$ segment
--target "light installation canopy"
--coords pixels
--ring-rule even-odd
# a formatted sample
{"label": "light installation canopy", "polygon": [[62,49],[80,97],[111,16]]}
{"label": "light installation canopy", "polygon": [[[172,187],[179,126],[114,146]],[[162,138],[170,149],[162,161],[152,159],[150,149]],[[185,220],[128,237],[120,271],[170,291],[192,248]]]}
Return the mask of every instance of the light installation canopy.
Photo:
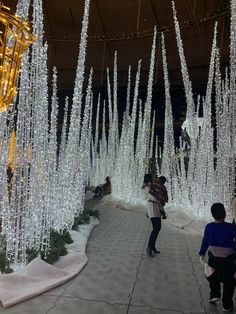
{"label": "light installation canopy", "polygon": [[[113,68],[113,54],[116,49],[119,53],[118,75],[118,86],[127,86],[127,67],[132,64],[132,77],[135,78],[135,70],[138,60],[142,57],[141,85],[147,85],[149,64],[149,52],[147,48],[151,46],[154,26],[157,26],[159,53],[159,58],[161,53],[160,44],[160,32],[164,31],[167,50],[171,53],[171,57],[168,61],[168,68],[170,72],[170,86],[182,86],[182,80],[179,70],[179,58],[175,40],[175,34],[172,14],[171,1],[164,1],[160,0],[152,1],[137,0],[121,1],[98,0],[91,2],[88,34],[87,65],[92,66],[94,70],[93,87],[106,87],[106,67]],[[207,81],[214,23],[218,20],[218,29],[221,52],[221,64],[229,64],[229,47],[230,1],[201,0],[195,1],[183,1],[177,0],[176,5],[181,31],[183,37],[190,76],[193,86],[203,86]],[[50,54],[49,67],[51,71],[54,65],[61,71],[58,79],[58,89],[73,89],[80,38],[81,24],[84,2],[83,0],[59,0],[44,0],[43,5],[45,20],[45,38],[49,44]],[[153,85],[162,88],[164,84],[162,62],[159,62],[155,70],[157,71]],[[9,6],[14,10],[16,0],[5,0],[5,5]],[[90,74],[87,66],[86,77]]]}

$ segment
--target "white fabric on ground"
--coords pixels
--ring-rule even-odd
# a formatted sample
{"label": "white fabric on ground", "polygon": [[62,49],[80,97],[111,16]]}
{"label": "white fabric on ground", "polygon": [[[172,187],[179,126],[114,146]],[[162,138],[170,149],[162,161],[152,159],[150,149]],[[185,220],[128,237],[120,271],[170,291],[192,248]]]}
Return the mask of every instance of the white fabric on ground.
{"label": "white fabric on ground", "polygon": [[[193,215],[191,211],[181,207],[175,204],[167,204],[164,209],[165,209],[168,218],[165,221],[165,223],[168,223],[175,227],[183,230],[190,233],[194,234],[203,235],[204,230],[205,226],[208,222],[212,220],[206,219],[207,220],[200,219],[196,216]],[[142,204],[133,206],[133,205],[126,203],[121,200],[117,200],[112,197],[112,194],[103,198],[102,201],[106,206],[116,207],[122,209],[137,211],[141,211],[146,212],[146,207],[145,207],[147,203],[144,200]]]}
{"label": "white fabric on ground", "polygon": [[74,242],[71,244],[67,245],[68,254],[62,257],[52,265],[45,262],[39,258],[36,258],[23,268],[15,273],[7,274],[0,274],[0,300],[5,308],[21,302],[52,289],[64,283],[78,274],[87,263],[88,259],[85,253],[88,238],[93,228],[100,223],[96,218],[91,217],[90,224],[80,225],[78,231],[71,231],[71,235]]}

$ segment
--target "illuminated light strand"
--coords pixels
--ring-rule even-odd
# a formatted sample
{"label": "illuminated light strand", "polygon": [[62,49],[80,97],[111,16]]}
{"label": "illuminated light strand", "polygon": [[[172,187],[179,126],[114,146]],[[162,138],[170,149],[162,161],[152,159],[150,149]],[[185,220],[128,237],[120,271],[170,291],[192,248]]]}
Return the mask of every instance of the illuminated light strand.
{"label": "illuminated light strand", "polygon": [[166,52],[164,36],[163,33],[161,37],[162,53],[162,57],[164,77],[165,91],[165,119],[164,136],[163,151],[161,169],[161,174],[168,178],[167,184],[169,192],[169,199],[173,201],[174,197],[174,185],[173,181],[176,176],[175,170],[176,166],[176,160],[173,158],[175,154],[174,148],[175,146],[174,140],[173,121],[172,107],[170,95],[170,85],[168,77],[168,72]]}
{"label": "illuminated light strand", "polygon": [[[223,173],[230,164],[230,159],[225,159],[221,166],[220,160],[214,169],[213,130],[211,124],[212,115],[211,110],[211,96],[213,88],[213,81],[215,73],[217,58],[216,40],[217,30],[215,26],[207,88],[205,98],[198,97],[196,108],[193,100],[192,89],[184,54],[180,31],[175,9],[173,3],[173,11],[176,31],[176,35],[180,58],[182,74],[185,88],[187,108],[187,117],[186,124],[191,140],[191,149],[186,151],[186,143],[181,138],[179,152],[175,152],[174,146],[173,125],[173,119],[171,109],[171,103],[169,93],[169,85],[167,67],[166,54],[164,46],[164,40],[162,40],[163,64],[165,82],[166,100],[165,127],[165,136],[163,153],[158,153],[161,151],[157,142],[155,152],[162,160],[162,164],[161,175],[164,170],[166,177],[170,178],[171,186],[167,185],[171,196],[171,200],[180,205],[194,215],[200,217],[209,217],[209,207],[212,202],[217,201],[221,198],[227,208],[229,206],[230,184],[230,175],[227,171],[225,177],[221,177]],[[140,196],[140,188],[144,174],[147,169],[146,156],[150,157],[153,140],[153,133],[150,138],[150,108],[147,101],[143,115],[141,108],[141,103],[139,109],[139,118],[137,128],[137,137],[136,144],[131,141],[133,133],[132,116],[127,115],[128,109],[123,118],[120,141],[117,155],[113,154],[115,161],[112,197],[119,200],[130,203],[137,202]],[[227,120],[227,107],[228,97],[222,93],[217,96],[216,107],[223,104],[222,115],[218,114],[217,129],[223,124],[228,125]],[[223,141],[223,133],[228,134],[227,138],[232,138],[232,131],[226,128],[219,131],[217,142],[219,149],[219,154],[223,155],[224,149],[232,150],[229,141]],[[110,133],[114,117],[111,106],[110,86],[108,86],[108,101],[110,107],[109,122],[110,126],[108,134],[109,160],[112,155],[114,144],[111,140],[112,136]],[[151,99],[152,94],[151,90],[152,82],[152,61],[150,67],[150,76],[147,99]],[[227,178],[227,187],[223,188],[222,183],[219,178]],[[200,104],[203,106],[203,117],[199,117]],[[102,165],[105,159],[100,154],[99,164]],[[189,157],[188,167],[186,170],[185,161],[186,157]],[[226,81],[223,85],[226,91],[228,85]],[[130,195],[130,186],[132,183],[132,198]],[[127,92],[127,105],[129,101],[129,97]],[[124,191],[124,177],[126,178]],[[157,173],[160,174],[160,169],[157,169]],[[137,190],[139,194],[136,199]],[[129,88],[129,78],[128,80],[128,90]],[[200,199],[198,195],[203,195]],[[128,146],[132,142],[133,145]],[[109,78],[108,85],[110,85]]]}
{"label": "illuminated light strand", "polygon": [[230,150],[231,154],[231,166],[230,173],[231,171],[230,182],[230,186],[232,195],[235,194],[235,184],[236,186],[235,178],[236,172],[235,174],[236,154],[236,124],[235,126],[236,112],[235,104],[236,102],[236,70],[235,72],[236,64],[236,0],[231,0],[230,4],[231,12],[230,36],[230,66],[229,89],[229,118],[230,116],[229,122],[232,132],[230,139],[231,139],[231,145],[232,149]]}
{"label": "illuminated light strand", "polygon": [[[57,123],[56,73],[54,69],[50,135],[48,121],[47,44],[43,45],[43,25],[42,4],[40,0],[35,0],[33,4],[33,28],[38,37],[38,41],[33,44],[30,59],[28,52],[23,56],[24,62],[21,73],[19,92],[19,99],[16,112],[13,107],[7,114],[0,114],[1,124],[0,128],[1,142],[1,170],[3,170],[1,178],[1,186],[5,196],[0,199],[1,205],[1,219],[3,223],[3,231],[7,240],[7,256],[14,271],[26,264],[26,248],[33,247],[38,250],[49,250],[50,228],[54,227],[60,231],[64,228],[71,228],[75,213],[81,210],[84,199],[84,190],[86,174],[86,161],[82,164],[78,162],[78,148],[80,132],[78,128],[80,120],[77,100],[81,103],[82,95],[83,72],[85,56],[89,7],[89,1],[85,1],[85,14],[83,20],[80,55],[78,59],[77,78],[74,96],[74,109],[71,120],[72,121],[67,144],[66,137],[66,130],[68,105],[65,113],[63,137],[61,144],[60,157],[57,165],[57,141],[56,137]],[[4,144],[9,137],[13,124],[14,116],[17,112],[16,139],[16,152],[14,160],[14,171],[12,182],[10,207],[8,203],[8,192],[6,174],[8,144]],[[84,136],[90,140],[91,134],[91,120],[90,108],[88,118],[84,123],[84,128],[89,130],[83,133],[83,143],[85,143]],[[22,1],[19,5],[19,14],[27,15],[28,2]],[[83,144],[87,158],[90,146]],[[91,107],[92,101],[90,97],[87,106]],[[9,127],[6,127],[6,118],[9,118]]]}

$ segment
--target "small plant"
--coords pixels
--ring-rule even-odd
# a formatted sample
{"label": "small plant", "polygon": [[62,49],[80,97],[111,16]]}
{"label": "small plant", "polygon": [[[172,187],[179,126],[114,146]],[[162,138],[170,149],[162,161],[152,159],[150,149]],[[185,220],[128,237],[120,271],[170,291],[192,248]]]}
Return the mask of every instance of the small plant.
{"label": "small plant", "polygon": [[81,212],[80,212],[78,216],[75,216],[74,221],[72,228],[73,230],[77,230],[79,225],[81,224],[85,224],[89,223],[91,215],[92,216],[98,218],[100,215],[99,210],[86,209]]}
{"label": "small plant", "polygon": [[77,230],[79,225],[80,220],[79,216],[75,216],[77,217],[74,217],[74,221],[72,226],[72,230]]}
{"label": "small plant", "polygon": [[81,218],[80,223],[81,224],[88,224],[90,220],[90,217],[88,213],[86,213],[88,212],[84,210],[84,211],[80,213]]}
{"label": "small plant", "polygon": [[89,209],[91,210],[87,209],[86,212],[89,216],[92,216],[98,218],[100,217],[100,213],[99,210],[95,210]]}
{"label": "small plant", "polygon": [[[67,250],[65,247],[66,242],[63,238],[63,237],[68,239],[69,238],[65,231],[63,229],[64,234],[60,234],[60,233],[53,229],[51,229],[50,232],[50,243],[49,245],[50,247],[47,253],[43,252],[41,252],[41,256],[43,260],[50,264],[51,264],[57,260],[58,260],[60,256],[63,256],[67,254]],[[71,241],[73,242],[73,241],[70,236]]]}
{"label": "small plant", "polygon": [[73,242],[73,241],[69,232],[67,229],[64,229],[62,232],[61,236],[64,242],[68,244],[74,243]]}
{"label": "small plant", "polygon": [[48,263],[51,264],[52,264],[59,259],[58,248],[52,247],[54,248],[49,248],[46,255],[44,251],[42,253],[41,251],[41,256],[42,260],[43,260]]}
{"label": "small plant", "polygon": [[0,252],[3,251],[7,250],[6,249],[6,236],[4,235],[0,235]]}
{"label": "small plant", "polygon": [[[56,230],[52,229],[50,231],[50,242],[48,252],[36,250],[34,247],[26,250],[27,256],[27,263],[31,262],[35,258],[39,255],[41,255],[41,257],[46,263],[52,264],[59,259],[59,257],[67,254],[67,250],[64,244],[69,244],[74,243],[69,232],[67,229],[64,229],[60,235]],[[78,214],[74,219],[74,223],[72,227],[73,230],[77,230],[80,224],[85,224],[89,223],[91,216],[98,218],[100,214],[98,210],[91,210],[87,209]],[[5,273],[9,273],[13,271],[9,266],[9,262],[6,257],[6,241],[4,236],[0,236],[0,272]]]}
{"label": "small plant", "polygon": [[49,248],[47,252],[43,251],[40,252],[33,248],[27,250],[27,260],[28,264],[31,261],[40,254],[42,259],[46,262],[50,264],[54,263],[55,261],[59,259],[60,256],[63,256],[67,254],[67,250],[65,246],[66,243],[69,244],[73,242],[73,241],[68,230],[64,229],[61,234],[56,231],[57,230],[51,229],[50,232],[50,241]]}
{"label": "small plant", "polygon": [[10,266],[9,261],[6,256],[6,236],[4,235],[0,235],[0,272],[3,273],[9,273],[13,272],[13,270]]}
{"label": "small plant", "polygon": [[39,255],[39,251],[34,248],[27,248],[26,252],[27,256],[27,263],[31,262],[31,261]]}
{"label": "small plant", "polygon": [[3,273],[9,273],[13,272],[13,269],[11,268],[10,267],[8,259],[6,257],[6,251],[1,251],[0,254],[0,272]]}
{"label": "small plant", "polygon": [[79,225],[81,224],[85,224],[89,223],[90,219],[90,216],[85,212],[87,211],[84,211],[80,212],[78,216],[75,216],[74,221],[72,228],[73,230],[77,230]]}

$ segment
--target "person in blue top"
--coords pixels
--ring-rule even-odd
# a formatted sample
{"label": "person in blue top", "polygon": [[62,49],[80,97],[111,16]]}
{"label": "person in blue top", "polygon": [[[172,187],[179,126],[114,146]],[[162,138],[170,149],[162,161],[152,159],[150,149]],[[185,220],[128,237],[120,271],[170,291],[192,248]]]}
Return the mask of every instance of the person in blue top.
{"label": "person in blue top", "polygon": [[201,262],[204,262],[206,253],[208,250],[208,264],[214,271],[208,278],[210,289],[210,297],[209,302],[215,303],[217,301],[221,299],[221,281],[223,284],[223,293],[222,300],[224,312],[233,312],[233,300],[232,302],[236,281],[234,277],[235,270],[234,261],[236,258],[235,242],[236,236],[236,225],[225,222],[226,212],[223,204],[219,203],[214,203],[211,207],[211,213],[214,219],[214,222],[208,223],[205,228],[204,235],[199,253]]}

